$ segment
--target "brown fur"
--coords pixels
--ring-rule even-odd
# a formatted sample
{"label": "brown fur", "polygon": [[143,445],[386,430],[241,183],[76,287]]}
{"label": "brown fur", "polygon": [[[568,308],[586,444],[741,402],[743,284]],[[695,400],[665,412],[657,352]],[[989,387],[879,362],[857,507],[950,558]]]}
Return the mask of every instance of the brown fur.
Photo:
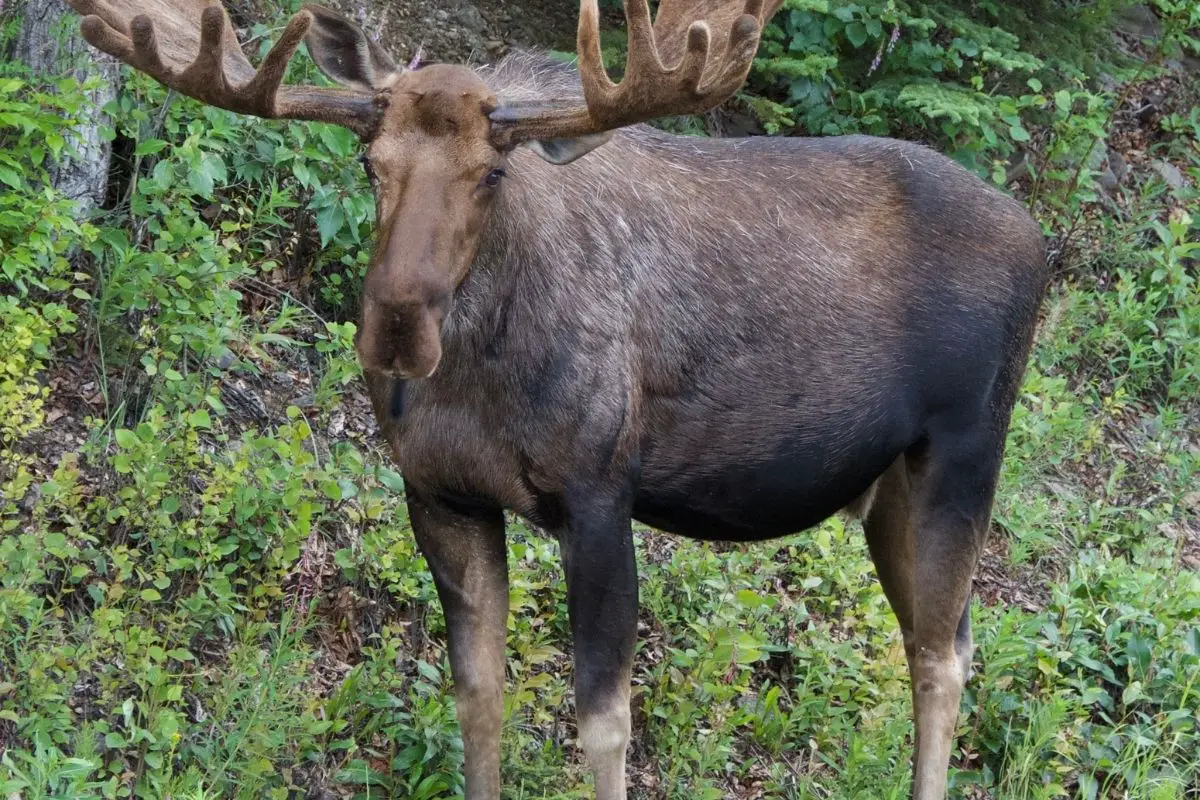
{"label": "brown fur", "polygon": [[[405,382],[401,414],[394,411],[395,382],[377,374],[369,377],[381,424],[409,485],[447,497],[511,509],[556,531],[569,530],[574,486],[616,486],[636,463],[639,485],[679,493],[735,464],[770,464],[781,441],[822,449],[822,470],[845,477],[829,484],[811,510],[812,522],[845,506],[865,517],[872,553],[901,622],[912,665],[919,734],[914,795],[921,800],[943,797],[950,739],[971,647],[965,607],[974,565],[982,543],[1003,436],[1045,278],[1041,233],[1020,207],[937,154],[916,145],[877,139],[736,142],[678,139],[641,127],[619,131],[608,144],[570,165],[555,167],[519,149],[504,160],[509,176],[483,210],[471,264],[438,262],[448,281],[459,280],[441,335],[441,364],[429,380]],[[954,407],[977,395],[988,442],[971,460],[982,472],[967,524],[941,515],[952,491],[921,444],[906,458],[895,448],[868,444],[888,431],[912,399],[896,392],[929,393],[928,404]],[[570,92],[571,76],[534,59],[515,58],[479,75],[499,99]],[[601,797],[623,797],[618,763],[605,751],[591,756]],[[405,150],[405,158],[427,164],[455,139],[422,139],[428,151]],[[599,710],[587,727],[592,742],[622,735]],[[404,168],[374,156],[381,185],[404,182]],[[758,537],[734,518],[712,535]],[[980,363],[996,363],[985,385],[976,376]],[[648,509],[642,519],[671,526]]]}
{"label": "brown fur", "polygon": [[[707,140],[670,136],[639,125],[610,134],[605,128],[660,114],[702,110],[741,85],[761,21],[762,3],[712,9],[708,27],[687,24],[697,0],[664,0],[652,35],[643,2],[629,6],[631,60],[625,81],[613,87],[598,66],[594,0],[582,3],[580,43],[585,85],[572,70],[520,54],[480,73],[451,65],[402,72],[347,19],[315,7],[296,16],[257,74],[241,56],[223,14],[200,0],[152,0],[167,22],[157,31],[125,0],[76,0],[90,41],[187,93],[236,111],[336,121],[367,135],[380,223],[356,345],[377,417],[406,481],[412,526],[443,600],[464,745],[468,800],[497,800],[507,587],[503,510],[515,511],[559,536],[566,571],[581,744],[594,771],[599,800],[625,800],[624,755],[629,736],[629,682],[637,625],[637,578],[630,519],[700,538],[762,539],[803,530],[843,508],[862,516],[871,554],[902,631],[912,679],[917,738],[913,793],[916,800],[941,800],[970,649],[970,583],[985,537],[1005,436],[1046,279],[1041,230],[1017,204],[938,154],[917,145],[877,138]],[[304,34],[319,65],[353,92],[278,86],[287,58]],[[704,61],[713,35],[721,58]]]}

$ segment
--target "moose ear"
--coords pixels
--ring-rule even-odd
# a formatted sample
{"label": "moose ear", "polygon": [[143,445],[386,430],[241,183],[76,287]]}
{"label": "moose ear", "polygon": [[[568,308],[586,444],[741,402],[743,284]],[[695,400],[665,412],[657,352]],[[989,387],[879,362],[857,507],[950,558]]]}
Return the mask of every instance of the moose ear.
{"label": "moose ear", "polygon": [[389,55],[377,44],[371,40],[357,24],[338,13],[318,5],[306,4],[303,8],[312,15],[313,21],[305,38],[310,55],[322,72],[332,80],[348,88],[370,92],[381,90],[394,82],[398,69]]}
{"label": "moose ear", "polygon": [[540,140],[536,139],[527,141],[526,146],[547,162],[557,165],[564,165],[570,163],[606,143],[612,138],[612,130],[570,138]]}

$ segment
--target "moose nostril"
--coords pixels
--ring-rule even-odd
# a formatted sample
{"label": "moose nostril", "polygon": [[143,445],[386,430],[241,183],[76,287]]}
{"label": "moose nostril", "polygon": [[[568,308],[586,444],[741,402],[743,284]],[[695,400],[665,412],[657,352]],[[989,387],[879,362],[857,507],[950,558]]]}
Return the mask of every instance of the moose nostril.
{"label": "moose nostril", "polygon": [[427,303],[382,304],[377,302],[366,302],[356,350],[362,367],[366,370],[408,379],[425,378],[432,374],[441,359],[441,333],[442,309]]}

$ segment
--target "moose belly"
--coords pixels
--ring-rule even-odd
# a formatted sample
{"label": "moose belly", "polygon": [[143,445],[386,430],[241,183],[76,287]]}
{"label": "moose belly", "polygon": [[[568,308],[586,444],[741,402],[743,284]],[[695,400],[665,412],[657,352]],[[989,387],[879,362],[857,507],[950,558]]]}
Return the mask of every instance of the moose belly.
{"label": "moose belly", "polygon": [[[641,478],[634,505],[634,517],[647,525],[694,538],[716,540],[758,540],[791,534],[818,524],[861,496],[912,441],[904,431],[879,429],[859,429],[843,434],[813,436],[797,429],[762,444],[735,436],[724,435],[649,442],[643,452]],[[703,452],[688,443],[708,442]]]}

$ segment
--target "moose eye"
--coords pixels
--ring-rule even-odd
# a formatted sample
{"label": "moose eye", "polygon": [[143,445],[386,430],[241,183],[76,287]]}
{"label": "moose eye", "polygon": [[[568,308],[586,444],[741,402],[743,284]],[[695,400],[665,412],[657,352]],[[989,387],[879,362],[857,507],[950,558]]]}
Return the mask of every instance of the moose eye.
{"label": "moose eye", "polygon": [[495,188],[500,184],[501,180],[506,174],[505,170],[500,168],[496,168],[487,173],[484,177],[482,183],[489,188]]}

